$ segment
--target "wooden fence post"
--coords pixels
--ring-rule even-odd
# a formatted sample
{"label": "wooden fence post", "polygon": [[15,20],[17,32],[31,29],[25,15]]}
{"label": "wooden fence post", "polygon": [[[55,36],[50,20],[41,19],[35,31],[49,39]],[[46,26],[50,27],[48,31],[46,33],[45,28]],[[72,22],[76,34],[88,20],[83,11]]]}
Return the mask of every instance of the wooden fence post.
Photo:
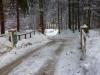
{"label": "wooden fence post", "polygon": [[83,55],[83,60],[85,58],[86,50],[86,42],[87,38],[86,40],[86,35],[89,31],[88,26],[84,24],[85,25],[81,26],[81,32],[80,37],[81,41],[80,39],[81,44],[81,48]]}
{"label": "wooden fence post", "polygon": [[15,44],[16,46],[17,40],[17,29],[12,29],[10,30],[9,31],[9,39],[12,43],[14,48]]}
{"label": "wooden fence post", "polygon": [[83,27],[82,25],[80,30],[81,30],[80,34],[81,32],[80,36],[81,34],[80,38],[81,40],[80,39],[81,43],[81,50],[82,48],[82,39],[83,35],[82,34],[82,30],[86,33],[90,32],[89,31],[88,26],[84,24]]}

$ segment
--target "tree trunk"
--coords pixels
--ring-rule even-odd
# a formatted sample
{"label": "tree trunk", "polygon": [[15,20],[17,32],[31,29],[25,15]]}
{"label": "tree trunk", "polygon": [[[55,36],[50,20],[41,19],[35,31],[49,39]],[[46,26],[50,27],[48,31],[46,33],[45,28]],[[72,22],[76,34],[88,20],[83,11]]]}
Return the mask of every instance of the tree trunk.
{"label": "tree trunk", "polygon": [[41,12],[40,17],[40,25],[41,31],[44,35],[44,28],[43,17],[43,12]]}
{"label": "tree trunk", "polygon": [[4,1],[0,0],[0,20],[1,30],[1,34],[4,34],[5,33],[5,29],[4,18],[4,13],[3,6],[3,2]]}
{"label": "tree trunk", "polygon": [[61,8],[61,29],[63,29],[64,28],[63,23],[63,14],[62,5]]}
{"label": "tree trunk", "polygon": [[86,21],[87,19],[86,23],[89,28],[90,28],[90,24],[91,14],[91,8],[90,10],[91,6],[91,0],[88,0],[88,4],[87,4],[89,8],[88,9],[86,13]]}
{"label": "tree trunk", "polygon": [[60,28],[60,14],[59,10],[60,12],[60,7],[59,0],[58,1],[58,23],[59,35],[61,31]]}
{"label": "tree trunk", "polygon": [[17,31],[19,31],[20,27],[19,16],[19,8],[18,1],[16,1],[16,13],[17,25]]}
{"label": "tree trunk", "polygon": [[71,5],[70,0],[68,0],[68,13],[69,17],[68,26],[70,30],[71,28]]}
{"label": "tree trunk", "polygon": [[90,29],[90,25],[91,15],[91,8],[90,10],[91,6],[91,0],[87,3],[89,3],[88,7],[89,5],[88,13],[88,17],[87,22],[88,20],[87,24]]}
{"label": "tree trunk", "polygon": [[44,10],[43,12],[43,2],[44,4],[43,0],[39,0],[39,4],[40,14],[40,22],[39,27],[40,33],[41,31],[44,35],[44,23],[43,20],[44,22],[43,14]]}
{"label": "tree trunk", "polygon": [[77,17],[78,16],[77,18],[79,19],[77,19],[78,21],[78,29],[80,32],[80,13],[79,2],[81,0],[78,0],[78,11],[77,9],[78,13]]}
{"label": "tree trunk", "polygon": [[89,8],[88,13],[88,20],[87,24],[90,29],[90,24],[91,14],[91,10]]}

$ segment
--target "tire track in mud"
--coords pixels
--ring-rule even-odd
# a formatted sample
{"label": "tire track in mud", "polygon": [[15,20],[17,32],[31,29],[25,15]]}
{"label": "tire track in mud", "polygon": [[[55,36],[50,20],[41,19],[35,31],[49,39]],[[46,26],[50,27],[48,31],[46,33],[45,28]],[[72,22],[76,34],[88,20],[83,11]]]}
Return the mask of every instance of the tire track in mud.
{"label": "tire track in mud", "polygon": [[40,47],[32,51],[18,59],[4,67],[0,69],[0,75],[8,75],[9,71],[10,72],[17,66],[23,62],[23,60],[27,59],[27,58],[36,52],[48,46],[52,45],[56,43],[55,41],[51,41],[49,42],[44,45],[43,45]]}

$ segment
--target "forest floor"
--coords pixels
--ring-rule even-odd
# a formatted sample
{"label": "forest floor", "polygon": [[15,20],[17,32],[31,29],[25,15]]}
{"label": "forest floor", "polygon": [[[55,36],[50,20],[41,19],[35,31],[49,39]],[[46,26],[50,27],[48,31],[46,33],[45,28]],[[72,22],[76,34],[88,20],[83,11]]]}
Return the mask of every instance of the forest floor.
{"label": "forest floor", "polygon": [[77,43],[76,38],[72,38],[74,39],[62,40],[49,42],[47,43],[43,46],[42,46],[35,51],[34,51],[31,53],[27,54],[11,63],[1,69],[0,72],[1,75],[67,75],[65,74],[71,75],[75,74],[76,75],[82,75],[82,69],[80,65],[81,63],[81,57],[80,53],[81,55],[81,50],[77,48],[74,46],[73,45]]}
{"label": "forest floor", "polygon": [[[49,37],[44,36],[39,34],[39,37],[37,38],[38,35],[37,35],[32,39],[38,39],[34,41],[30,40],[27,41],[32,43],[32,45],[25,47],[18,48],[20,47],[21,41],[18,45],[17,43],[18,47],[5,54],[1,56],[0,57],[0,75],[86,75],[84,72],[83,66],[82,65],[83,61],[81,60],[82,58],[82,54],[80,48],[80,42],[78,33],[72,33],[68,31],[64,31],[64,32],[59,35],[59,34],[55,36]],[[66,34],[67,36],[63,35]],[[24,41],[21,42],[25,42],[25,39]],[[87,64],[86,61],[85,64]],[[91,75],[89,74],[87,74],[87,75]],[[90,62],[89,60],[88,62]]]}

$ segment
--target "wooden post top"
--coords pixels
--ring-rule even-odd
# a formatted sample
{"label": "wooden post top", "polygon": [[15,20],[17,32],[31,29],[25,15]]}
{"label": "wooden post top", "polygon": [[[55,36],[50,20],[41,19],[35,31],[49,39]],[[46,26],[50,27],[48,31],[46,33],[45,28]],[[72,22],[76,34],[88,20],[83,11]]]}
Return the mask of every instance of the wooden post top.
{"label": "wooden post top", "polygon": [[16,29],[11,29],[7,32],[16,32],[18,30]]}
{"label": "wooden post top", "polygon": [[85,33],[89,33],[89,29],[87,25],[85,23],[82,27],[81,25],[81,29],[84,29]]}
{"label": "wooden post top", "polygon": [[85,23],[82,27],[81,25],[81,28],[88,28],[88,27]]}

